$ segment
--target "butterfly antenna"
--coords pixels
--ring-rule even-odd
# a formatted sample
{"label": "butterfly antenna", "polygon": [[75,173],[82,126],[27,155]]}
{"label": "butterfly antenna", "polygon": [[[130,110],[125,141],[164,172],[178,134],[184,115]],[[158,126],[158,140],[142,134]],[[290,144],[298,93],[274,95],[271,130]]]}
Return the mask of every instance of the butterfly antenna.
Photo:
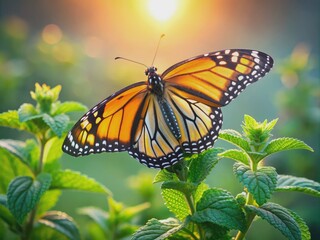
{"label": "butterfly antenna", "polygon": [[159,47],[161,40],[165,35],[166,34],[162,34],[159,39],[156,49],[152,62],[151,66],[153,66],[155,60]]}
{"label": "butterfly antenna", "polygon": [[135,63],[141,65],[146,66],[144,67],[148,68],[148,66],[142,63],[129,59],[122,57],[116,57],[115,60],[121,59],[124,60]]}

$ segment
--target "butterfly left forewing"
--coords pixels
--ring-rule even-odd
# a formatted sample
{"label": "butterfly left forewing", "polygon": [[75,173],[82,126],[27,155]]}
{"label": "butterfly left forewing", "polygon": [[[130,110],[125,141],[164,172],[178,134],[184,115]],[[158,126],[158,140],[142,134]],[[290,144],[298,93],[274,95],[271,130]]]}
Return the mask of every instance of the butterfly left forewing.
{"label": "butterfly left forewing", "polygon": [[145,82],[140,82],[125,88],[109,97],[98,104],[86,113],[74,126],[67,136],[63,144],[63,150],[69,154],[75,156],[87,155],[91,153],[97,153],[106,151],[115,152],[128,150],[132,143],[132,133],[135,128],[136,119],[139,111],[143,105],[147,94],[147,86]]}

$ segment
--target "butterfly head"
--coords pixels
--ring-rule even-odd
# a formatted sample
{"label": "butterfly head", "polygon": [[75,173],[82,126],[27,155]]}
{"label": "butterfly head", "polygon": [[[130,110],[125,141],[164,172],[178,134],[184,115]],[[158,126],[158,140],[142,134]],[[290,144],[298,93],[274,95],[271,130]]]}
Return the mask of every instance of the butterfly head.
{"label": "butterfly head", "polygon": [[147,76],[151,75],[156,74],[157,68],[153,66],[150,67],[145,70],[145,75]]}

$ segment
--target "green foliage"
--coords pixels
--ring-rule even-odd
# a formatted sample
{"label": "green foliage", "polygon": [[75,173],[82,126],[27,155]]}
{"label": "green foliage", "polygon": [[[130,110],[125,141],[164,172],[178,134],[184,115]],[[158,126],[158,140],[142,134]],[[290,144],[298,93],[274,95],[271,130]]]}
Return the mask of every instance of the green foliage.
{"label": "green foliage", "polygon": [[169,218],[164,220],[150,219],[147,223],[147,224],[138,230],[133,236],[132,240],[150,240],[161,239],[165,239],[169,237],[179,231],[183,226],[176,219],[172,218]]}
{"label": "green foliage", "polygon": [[21,105],[18,111],[10,111],[0,114],[0,126],[8,127],[28,132],[32,134],[34,138],[23,141],[8,139],[0,140],[1,171],[0,180],[0,193],[5,194],[0,196],[0,217],[8,226],[11,231],[17,234],[23,239],[43,239],[43,235],[47,239],[80,239],[80,234],[77,226],[72,218],[65,213],[57,211],[48,211],[57,204],[62,189],[68,189],[81,190],[100,193],[109,195],[109,191],[106,187],[92,179],[78,172],[60,169],[59,160],[62,154],[61,145],[65,134],[70,123],[70,118],[65,114],[74,111],[85,110],[84,106],[75,102],[62,103],[58,101],[61,86],[51,88],[45,85],[36,84],[36,90],[30,96],[36,101],[36,105],[26,103]]}
{"label": "green foliage", "polygon": [[273,167],[262,167],[253,172],[249,167],[240,163],[234,163],[234,173],[238,179],[247,189],[253,196],[258,204],[259,205],[264,204],[272,195],[276,187],[277,181],[277,173]]}
{"label": "green foliage", "polygon": [[[262,218],[289,239],[311,239],[308,227],[302,218],[292,211],[275,203],[267,202],[275,193],[280,191],[305,193],[316,197],[320,197],[320,184],[309,179],[287,175],[278,175],[276,169],[270,166],[264,166],[266,157],[279,152],[298,149],[312,151],[313,149],[300,140],[284,137],[271,140],[271,133],[278,120],[258,122],[250,116],[245,116],[243,123],[243,134],[233,130],[222,130],[219,138],[236,146],[238,149],[213,149],[187,157],[173,166],[158,172],[152,183],[161,183],[161,193],[167,208],[174,214],[173,218],[158,220],[153,217],[141,228],[136,222],[136,217],[152,205],[153,191],[151,176],[145,173],[130,179],[131,186],[141,194],[148,202],[129,207],[113,199],[109,190],[97,181],[79,172],[61,168],[59,160],[62,154],[61,147],[65,135],[71,123],[67,113],[84,110],[84,106],[75,102],[62,103],[58,100],[61,86],[52,88],[37,84],[35,91],[30,94],[37,103],[34,105],[27,103],[21,105],[19,110],[0,113],[0,126],[10,127],[15,129],[29,132],[34,137],[22,141],[7,139],[0,140],[0,151],[2,171],[0,179],[0,231],[5,223],[11,231],[25,240],[32,239],[80,239],[80,232],[73,218],[65,213],[51,210],[57,203],[62,191],[69,189],[100,193],[106,195],[108,200],[108,211],[92,207],[80,208],[79,213],[88,217],[92,220],[87,229],[92,239],[127,239],[130,235],[134,239],[196,239],[200,240],[209,239],[215,240],[232,239],[233,230],[238,231],[233,239],[240,240],[244,238],[255,218]],[[211,171],[222,158],[228,158],[235,161],[233,172],[240,183],[244,185],[244,190],[235,197],[227,190],[208,186],[205,182]]]}
{"label": "green foliage", "polygon": [[44,214],[37,222],[38,223],[53,229],[61,233],[70,239],[80,240],[80,235],[78,229],[78,228],[74,222],[74,220],[64,212],[54,211],[49,211]]}
{"label": "green foliage", "polygon": [[320,183],[314,181],[309,179],[298,177],[287,175],[278,175],[277,186],[275,190],[278,191],[296,191],[301,192],[319,197],[320,197]]}
{"label": "green foliage", "polygon": [[163,189],[162,192],[162,196],[168,209],[180,220],[184,220],[187,216],[191,214],[190,208],[185,200],[185,195],[180,191],[172,189]]}
{"label": "green foliage", "polygon": [[88,177],[87,176],[80,173],[81,172],[77,172],[70,170],[59,170],[51,173],[52,175],[52,180],[51,189],[65,189],[82,190],[92,192],[100,193],[111,194],[109,190],[105,187],[93,179]]}
{"label": "green foliage", "polygon": [[[134,234],[134,239],[231,239],[231,229],[239,230],[234,239],[239,240],[244,238],[255,217],[259,217],[265,220],[289,239],[310,239],[310,234],[307,226],[300,216],[288,209],[275,203],[268,202],[275,192],[282,191],[297,191],[319,197],[320,184],[309,179],[290,176],[278,175],[275,168],[270,166],[263,166],[265,157],[281,151],[299,149],[313,151],[311,147],[299,140],[291,138],[280,138],[271,140],[271,132],[278,120],[269,122],[266,120],[260,123],[250,116],[245,116],[243,124],[243,135],[233,130],[225,130],[221,132],[220,138],[235,145],[239,149],[230,149],[223,151],[219,149],[211,149],[200,154],[191,156],[171,167],[158,172],[154,179],[154,183],[162,182],[161,188],[163,198],[168,209],[174,214],[175,218],[160,220],[154,218],[150,220]],[[212,169],[223,157],[235,160],[233,171],[239,182],[244,185],[244,192],[240,193],[235,197],[226,190],[208,186],[204,182]]]}
{"label": "green foliage", "polygon": [[49,189],[51,181],[51,175],[46,173],[40,173],[35,180],[28,176],[24,176],[18,177],[11,181],[8,187],[7,196],[8,207],[11,212],[15,217],[20,224],[22,223],[25,217],[36,205],[40,199],[43,194]]}
{"label": "green foliage", "polygon": [[197,160],[192,160],[190,164],[189,169],[188,181],[192,183],[198,184],[202,182],[209,174],[212,169],[218,162],[217,154],[223,151],[221,150],[223,149],[212,149],[205,152],[207,153],[204,154],[199,154],[196,159]]}
{"label": "green foliage", "polygon": [[65,213],[64,212],[54,211],[51,211],[47,212],[37,221],[38,223],[53,229],[61,233],[70,239],[76,239],[74,240],[80,239],[80,235],[78,229],[78,228],[75,224],[72,218]]}
{"label": "green foliage", "polygon": [[225,227],[229,229],[233,229],[244,230],[244,214],[242,210],[236,201],[232,194],[223,189],[211,188],[204,192],[200,200],[197,204],[196,211],[191,218],[194,222],[199,223],[208,222],[216,224]]}
{"label": "green foliage", "polygon": [[256,214],[260,217],[265,220],[271,225],[279,230],[285,236],[289,239],[292,240],[296,240],[301,239],[301,231],[298,224],[287,209],[277,204],[273,203],[267,203],[259,207],[254,206],[250,205],[245,206],[245,209],[250,212],[252,212]]}
{"label": "green foliage", "polygon": [[123,204],[116,201],[111,197],[108,197],[108,204],[109,208],[108,212],[98,208],[92,207],[87,207],[79,209],[79,213],[87,216],[93,220],[103,235],[103,239],[121,239],[132,235],[138,228],[133,222],[133,220],[136,216],[136,215],[150,207],[150,203],[145,203],[130,207],[125,207]]}

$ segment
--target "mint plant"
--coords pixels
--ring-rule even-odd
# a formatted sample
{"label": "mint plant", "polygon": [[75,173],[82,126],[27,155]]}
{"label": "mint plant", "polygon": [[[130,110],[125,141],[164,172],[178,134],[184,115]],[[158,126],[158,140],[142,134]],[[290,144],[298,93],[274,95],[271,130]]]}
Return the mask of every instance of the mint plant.
{"label": "mint plant", "polygon": [[[19,109],[6,112],[0,114],[0,126],[12,128],[28,132],[32,137],[24,141],[5,139],[0,139],[0,162],[1,166],[0,183],[0,219],[5,222],[9,229],[22,239],[80,239],[79,230],[74,220],[66,213],[58,211],[49,211],[54,207],[58,200],[62,190],[69,189],[82,190],[110,195],[109,190],[104,186],[93,179],[73,170],[62,170],[59,161],[62,154],[61,147],[64,136],[71,126],[70,119],[68,113],[76,111],[82,111],[87,108],[78,102],[60,102],[58,98],[62,86],[57,86],[52,89],[46,85],[36,84],[35,91],[31,93],[32,99],[36,101],[35,105],[27,103],[21,105]],[[5,231],[1,231],[0,238],[5,238]]]}
{"label": "mint plant", "polygon": [[90,239],[123,239],[132,235],[139,227],[133,221],[136,216],[142,211],[150,207],[150,204],[146,202],[135,206],[129,207],[124,206],[122,203],[115,201],[112,197],[108,197],[108,211],[103,210],[99,208],[93,207],[85,207],[78,210],[79,213],[87,216],[94,221],[97,225],[90,225],[89,228],[90,235]]}
{"label": "mint plant", "polygon": [[[162,220],[151,219],[132,236],[134,240],[168,239],[244,239],[254,219],[259,218],[263,219],[279,231],[286,237],[293,240],[304,239],[311,239],[309,230],[303,219],[294,212],[278,204],[269,201],[272,195],[281,191],[296,191],[320,197],[320,184],[314,181],[305,178],[278,174],[275,168],[264,164],[266,157],[281,151],[299,149],[313,151],[311,147],[299,140],[292,138],[279,138],[271,140],[271,132],[278,120],[266,121],[260,123],[251,117],[246,115],[243,124],[243,134],[233,130],[225,130],[220,133],[220,138],[235,145],[237,149],[224,150],[215,148],[200,154],[187,157],[172,167],[159,171],[154,180],[155,183],[162,182],[161,189],[163,198],[167,207],[176,217]],[[209,187],[204,181],[212,169],[222,158],[228,158],[234,160],[233,172],[237,178],[244,186],[244,191],[235,197],[226,190],[214,187]],[[237,233],[232,237],[232,231],[236,229]]]}
{"label": "mint plant", "polygon": [[[18,110],[0,113],[0,126],[8,127],[27,132],[32,136],[24,141],[9,139],[0,139],[0,159],[1,163],[0,186],[0,218],[12,232],[22,239],[80,239],[80,232],[74,220],[67,213],[51,210],[57,202],[62,190],[69,189],[81,190],[106,194],[108,201],[108,211],[93,207],[86,207],[79,210],[80,214],[86,215],[95,222],[89,229],[90,237],[94,239],[125,239],[132,234],[132,239],[147,240],[152,239],[244,239],[255,218],[262,218],[289,239],[311,239],[308,227],[302,218],[291,210],[269,200],[277,192],[299,192],[317,197],[320,197],[320,183],[301,177],[278,174],[275,168],[265,165],[265,159],[270,155],[281,151],[298,149],[313,151],[311,147],[297,139],[284,137],[271,140],[271,132],[278,120],[259,122],[249,116],[245,116],[243,124],[243,134],[233,130],[222,130],[219,138],[236,146],[238,148],[225,150],[218,148],[211,149],[197,155],[187,155],[184,160],[169,168],[159,171],[154,179],[154,183],[161,183],[161,191],[165,204],[175,216],[161,220],[153,218],[140,228],[132,220],[151,204],[145,203],[130,207],[126,207],[112,198],[108,189],[93,179],[73,170],[62,170],[59,161],[62,154],[61,147],[65,135],[72,125],[68,113],[75,111],[82,111],[86,109],[82,104],[75,102],[60,102],[58,98],[62,87],[58,86],[53,88],[43,85],[36,84],[36,90],[30,94],[37,104],[22,104]],[[224,189],[208,186],[204,181],[218,162],[225,158],[234,160],[233,172],[244,188],[243,192],[235,196]],[[145,198],[152,199],[152,191],[144,178],[136,181],[142,186],[134,186]],[[6,237],[1,224],[0,238]]]}

